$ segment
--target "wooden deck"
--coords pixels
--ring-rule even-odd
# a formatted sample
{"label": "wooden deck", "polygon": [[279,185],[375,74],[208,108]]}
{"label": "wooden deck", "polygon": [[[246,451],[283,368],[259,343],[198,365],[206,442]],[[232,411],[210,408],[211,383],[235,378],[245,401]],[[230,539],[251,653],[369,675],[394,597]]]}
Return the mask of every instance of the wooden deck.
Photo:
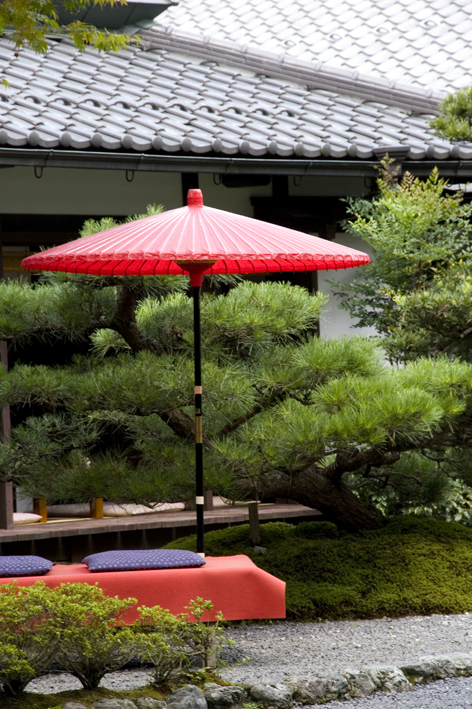
{"label": "wooden deck", "polygon": [[[8,530],[0,530],[0,554],[38,554],[56,561],[79,562],[85,554],[109,549],[126,548],[158,548],[175,539],[195,533],[195,511],[168,511],[128,517],[109,517],[102,519],[73,519],[51,520],[46,523],[37,523],[29,525],[20,525]],[[274,504],[259,504],[259,519],[261,523],[276,520],[289,522],[301,518],[318,519],[322,516],[318,511],[298,504]],[[205,532],[249,521],[248,509],[244,506],[227,506],[204,512]]]}

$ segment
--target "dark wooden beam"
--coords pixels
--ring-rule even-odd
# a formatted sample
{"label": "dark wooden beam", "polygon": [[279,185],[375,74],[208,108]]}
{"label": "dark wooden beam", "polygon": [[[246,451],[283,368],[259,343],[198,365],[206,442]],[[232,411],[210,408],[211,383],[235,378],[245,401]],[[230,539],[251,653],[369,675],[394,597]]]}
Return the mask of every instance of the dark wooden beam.
{"label": "dark wooden beam", "polygon": [[258,502],[251,502],[247,505],[249,516],[250,536],[252,544],[256,546],[260,545],[261,541],[259,521],[258,506]]}
{"label": "dark wooden beam", "polygon": [[[13,486],[11,482],[2,482],[0,485],[0,529],[13,529],[14,496],[13,491]],[[10,441],[11,433],[10,406],[2,408],[1,417],[0,436],[3,441]],[[8,345],[6,341],[0,342],[0,363],[8,372]]]}
{"label": "dark wooden beam", "polygon": [[199,177],[198,173],[188,172],[190,173],[181,173],[182,200],[183,206],[187,205],[187,198],[188,190],[193,189],[199,189]]}
{"label": "dark wooden beam", "polygon": [[288,175],[272,175],[272,194],[274,199],[278,200],[283,199],[288,199],[289,195]]}
{"label": "dark wooden beam", "polygon": [[7,530],[12,529],[14,525],[13,522],[13,486],[11,482],[0,482],[0,529]]}
{"label": "dark wooden beam", "polygon": [[53,232],[31,231],[5,231],[1,233],[2,239],[3,246],[23,246],[38,247],[45,245],[49,246],[63,244],[78,238],[77,232]]}
{"label": "dark wooden beam", "polygon": [[347,214],[346,204],[339,197],[303,197],[283,196],[282,189],[284,188],[280,185],[280,192],[274,191],[274,197],[251,197],[251,203],[254,208],[254,216],[258,219],[308,233],[318,233],[321,237],[330,239],[334,238],[337,223],[346,218]]}

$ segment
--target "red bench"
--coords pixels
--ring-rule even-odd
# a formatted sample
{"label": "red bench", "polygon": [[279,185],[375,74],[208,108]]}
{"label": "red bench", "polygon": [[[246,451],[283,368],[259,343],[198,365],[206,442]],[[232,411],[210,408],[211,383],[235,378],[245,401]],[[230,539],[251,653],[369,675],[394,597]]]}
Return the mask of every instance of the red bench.
{"label": "red bench", "polygon": [[[48,587],[55,587],[63,583],[77,582],[96,583],[109,595],[122,598],[133,597],[138,598],[138,605],[151,606],[158,605],[169,610],[174,614],[182,612],[189,601],[200,597],[213,602],[213,613],[221,610],[226,620],[277,618],[285,618],[285,582],[260,569],[245,554],[226,557],[206,557],[206,563],[203,567],[128,571],[90,572],[85,564],[66,565],[56,564],[49,573],[43,576],[21,577],[16,579],[2,578],[0,582],[5,583],[15,580],[19,585],[30,585],[38,581],[44,581]],[[137,616],[136,610],[131,610],[125,617],[126,622],[132,622]]]}

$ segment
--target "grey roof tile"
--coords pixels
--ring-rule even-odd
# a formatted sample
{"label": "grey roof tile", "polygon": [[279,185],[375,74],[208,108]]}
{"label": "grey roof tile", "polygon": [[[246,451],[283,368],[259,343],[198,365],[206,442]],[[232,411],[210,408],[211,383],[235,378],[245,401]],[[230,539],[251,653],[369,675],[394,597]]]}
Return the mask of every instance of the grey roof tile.
{"label": "grey roof tile", "polygon": [[[34,132],[38,135],[38,140],[37,144],[45,148],[52,148],[57,147],[60,143],[59,137],[56,132],[56,135],[52,136],[49,132],[42,130],[40,126],[37,126]],[[31,138],[32,134],[31,132],[27,142],[31,145],[32,143]]]}
{"label": "grey roof tile", "polygon": [[81,150],[85,150],[91,147],[91,140],[86,136],[84,136],[77,132],[74,127],[70,127],[61,138],[61,145],[67,148],[71,147],[75,149]]}
{"label": "grey roof tile", "polygon": [[90,136],[93,132],[93,127],[84,125],[80,122],[78,123],[72,120],[67,123],[66,128],[67,132],[74,136],[78,139],[89,141]]}
{"label": "grey roof tile", "polygon": [[[16,147],[24,146],[27,142],[27,131],[22,129],[15,124],[9,122],[5,122],[3,126],[2,135],[5,131],[6,138],[4,144]],[[2,137],[3,140],[3,134]]]}
{"label": "grey roof tile", "polygon": [[[210,31],[213,38],[220,40],[237,40],[242,43],[274,51],[287,51],[284,41],[296,29],[296,44],[287,49],[292,56],[304,56],[340,67],[343,62],[342,54],[331,51],[332,46],[344,47],[347,35],[354,51],[348,63],[351,68],[375,75],[388,77],[384,64],[391,57],[404,72],[402,81],[426,86],[421,77],[404,68],[400,59],[396,56],[397,44],[407,40],[417,58],[417,64],[421,63],[420,49],[428,45],[432,47],[434,87],[443,90],[460,88],[468,83],[467,77],[472,68],[472,57],[468,49],[471,40],[465,36],[470,30],[470,4],[468,0],[452,0],[446,3],[428,0],[420,0],[414,3],[370,0],[356,4],[350,0],[269,0],[266,11],[258,0],[219,0],[218,7],[222,14],[216,15],[214,0],[181,0],[179,4],[170,8],[155,20],[156,25],[177,28],[181,31],[206,34]],[[444,46],[463,73],[462,78],[455,79],[451,88],[447,75],[442,71],[441,60],[436,55],[435,46]],[[457,60],[456,56],[461,50],[460,45],[469,53],[464,60]],[[372,28],[388,29],[386,34],[373,33]],[[442,41],[451,31],[455,36]],[[359,45],[366,53],[356,52]],[[454,49],[446,48],[454,43]]]}
{"label": "grey roof tile", "polygon": [[[221,49],[223,65],[213,62],[201,63],[203,57],[151,50],[145,53],[135,48],[116,55],[102,55],[98,60],[89,53],[85,57],[90,63],[84,69],[84,56],[76,52],[65,42],[55,43],[46,57],[40,58],[41,76],[38,84],[31,77],[31,67],[18,65],[18,75],[4,105],[10,111],[22,111],[21,115],[0,116],[0,126],[21,141],[22,131],[34,132],[39,146],[55,140],[65,147],[146,152],[152,149],[167,152],[183,151],[201,153],[214,150],[224,155],[278,156],[333,157],[349,156],[364,159],[371,157],[371,148],[382,142],[402,142],[420,151],[422,138],[431,139],[426,116],[409,115],[403,110],[387,106],[380,101],[358,101],[352,92],[330,90],[322,80],[331,70],[319,69],[320,87],[307,89],[304,82],[296,84],[297,79],[267,78],[266,74],[227,65],[231,61]],[[335,81],[353,81],[351,68],[335,71]],[[6,74],[14,63],[7,51],[3,66]],[[441,157],[449,149],[438,143],[434,149]],[[272,57],[266,52],[260,55],[261,66]],[[281,2],[287,13],[283,16],[289,18],[293,7]],[[302,17],[300,3],[294,0],[294,6]],[[0,53],[9,42],[0,40]],[[39,104],[30,99],[32,94],[38,96]],[[363,0],[362,5],[371,7],[370,0]],[[341,0],[331,0],[335,8]],[[292,61],[286,52],[285,61]],[[55,78],[53,87],[49,77]]]}
{"label": "grey roof tile", "polygon": [[19,121],[27,121],[28,123],[37,119],[37,117],[41,115],[40,111],[36,110],[29,110],[22,107],[13,106],[6,112],[11,119],[15,118]]}
{"label": "grey roof tile", "polygon": [[2,126],[10,126],[21,133],[25,130],[30,131],[34,126],[36,121],[36,117],[28,116],[18,115],[14,109],[7,112]]}
{"label": "grey roof tile", "polygon": [[130,151],[130,149],[142,152],[150,150],[152,146],[152,138],[148,138],[148,139],[128,133],[123,136],[121,141],[122,147]]}
{"label": "grey roof tile", "polygon": [[75,63],[83,71],[91,72],[96,71],[103,65],[103,56],[96,53],[98,52],[87,49],[77,57]]}
{"label": "grey roof tile", "polygon": [[153,120],[142,115],[138,114],[137,116],[133,116],[132,125],[138,129],[142,127],[150,130],[155,132],[160,122],[159,120]]}
{"label": "grey roof tile", "polygon": [[472,145],[471,147],[463,146],[458,146],[458,157],[464,160],[468,160],[472,159]]}
{"label": "grey roof tile", "polygon": [[[66,89],[69,94],[81,95],[85,88],[85,84],[74,81],[68,79],[64,77],[58,85],[62,88]],[[37,77],[30,85],[36,85],[42,88],[45,88],[50,90],[54,88],[57,81],[47,80],[41,77]]]}
{"label": "grey roof tile", "polygon": [[176,152],[181,150],[181,139],[165,134],[161,134],[162,145],[162,149],[166,152]]}
{"label": "grey roof tile", "polygon": [[202,139],[200,137],[191,135],[193,136],[185,138],[190,141],[190,145],[185,149],[189,152],[200,154],[209,153],[212,149],[212,144],[213,140],[211,138],[210,140]]}
{"label": "grey roof tile", "polygon": [[109,150],[119,150],[122,146],[121,139],[115,135],[111,135],[105,126],[100,126],[97,131],[97,132],[93,134],[91,142],[93,147],[101,147],[105,148]]}

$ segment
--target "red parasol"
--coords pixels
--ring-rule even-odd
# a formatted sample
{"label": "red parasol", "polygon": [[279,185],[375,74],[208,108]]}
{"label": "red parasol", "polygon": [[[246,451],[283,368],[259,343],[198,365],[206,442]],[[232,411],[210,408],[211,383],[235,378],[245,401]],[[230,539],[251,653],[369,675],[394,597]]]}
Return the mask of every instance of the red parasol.
{"label": "red parasol", "polygon": [[239,215],[204,206],[201,190],[189,190],[187,206],[124,224],[33,255],[22,261],[23,269],[57,271],[80,274],[125,276],[169,274],[177,275],[190,274],[194,300],[195,370],[197,549],[203,555],[203,457],[201,395],[200,288],[204,274],[287,272],[350,268],[369,263],[371,258],[365,253],[296,231]]}

